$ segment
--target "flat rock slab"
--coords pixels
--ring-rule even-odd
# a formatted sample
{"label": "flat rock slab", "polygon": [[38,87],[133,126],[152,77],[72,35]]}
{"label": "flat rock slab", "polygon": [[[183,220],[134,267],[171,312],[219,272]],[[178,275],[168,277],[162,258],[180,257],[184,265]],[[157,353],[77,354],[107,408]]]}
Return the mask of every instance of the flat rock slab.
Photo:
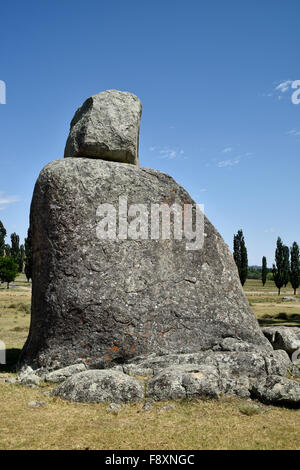
{"label": "flat rock slab", "polygon": [[[29,336],[19,360],[38,367],[51,367],[54,362],[61,368],[75,363],[81,358],[91,368],[110,368],[115,364],[125,363],[134,356],[151,354],[190,353],[213,348],[223,349],[236,347],[240,351],[256,346],[268,351],[272,348],[262,332],[244,294],[232,254],[220,235],[204,216],[204,243],[196,249],[190,249],[188,239],[183,232],[182,239],[151,239],[151,219],[149,215],[148,238],[134,239],[130,238],[98,239],[97,228],[102,219],[97,212],[100,204],[111,204],[115,209],[118,218],[120,198],[126,196],[128,208],[137,203],[144,204],[150,215],[152,203],[171,208],[176,203],[182,210],[187,203],[195,207],[195,203],[184,189],[167,174],[126,164],[86,158],[66,158],[51,162],[42,170],[35,187],[31,208],[31,222],[33,253],[33,284],[31,326]],[[240,343],[236,346],[225,343],[235,339]]]}
{"label": "flat rock slab", "polygon": [[120,372],[112,370],[91,370],[78,373],[70,377],[55,389],[51,392],[54,395],[70,401],[95,403],[98,402],[112,402],[116,403],[125,402],[135,402],[143,400],[144,396],[144,384],[136,379]]}
{"label": "flat rock slab", "polygon": [[284,296],[283,298],[282,296],[282,301],[287,302],[300,302],[300,299],[295,297],[288,296]]}
{"label": "flat rock slab", "polygon": [[53,371],[45,375],[44,380],[47,382],[51,382],[56,383],[61,382],[65,380],[69,377],[75,374],[83,371],[86,370],[86,365],[82,363],[78,363],[80,364],[76,364],[68,366],[64,368]]}
{"label": "flat rock slab", "polygon": [[185,354],[177,354],[159,355],[154,353],[146,357],[138,357],[132,359],[122,366],[122,370],[126,373],[134,375],[144,375],[149,376],[158,374],[164,369],[176,366],[211,366],[224,373],[230,376],[237,377],[238,375],[253,378],[268,375],[278,375],[285,376],[292,366],[292,364],[286,352],[282,350],[274,351],[265,351],[257,349],[253,351],[202,351],[197,353]]}
{"label": "flat rock slab", "polygon": [[107,90],[107,91],[97,94],[87,99],[84,103],[76,112],[72,120],[70,130],[65,149],[65,157],[84,157],[95,158],[139,165],[139,160],[138,153],[140,121],[142,110],[142,106],[140,100],[132,93],[113,90]]}

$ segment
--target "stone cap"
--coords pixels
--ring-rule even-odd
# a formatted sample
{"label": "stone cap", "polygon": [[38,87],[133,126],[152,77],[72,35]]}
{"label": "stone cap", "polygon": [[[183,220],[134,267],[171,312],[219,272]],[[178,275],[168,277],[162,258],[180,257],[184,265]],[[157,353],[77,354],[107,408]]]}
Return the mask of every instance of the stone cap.
{"label": "stone cap", "polygon": [[116,90],[106,90],[106,91],[96,94],[87,99],[83,104],[76,112],[71,122],[69,135],[66,143],[64,157],[86,157],[120,162],[133,164],[139,166],[139,158],[138,153],[140,122],[142,111],[142,105],[138,97],[129,92],[124,92]]}

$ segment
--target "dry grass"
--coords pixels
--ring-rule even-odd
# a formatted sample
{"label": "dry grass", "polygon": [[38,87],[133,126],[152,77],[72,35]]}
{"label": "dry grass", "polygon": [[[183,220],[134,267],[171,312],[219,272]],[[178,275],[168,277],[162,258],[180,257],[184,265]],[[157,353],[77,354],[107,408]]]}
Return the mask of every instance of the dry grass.
{"label": "dry grass", "polygon": [[[177,401],[175,409],[168,411],[160,411],[167,403],[156,403],[151,411],[144,411],[141,404],[123,405],[121,413],[114,414],[106,410],[107,404],[85,404],[64,402],[58,398],[45,396],[42,389],[32,389],[17,385],[0,384],[0,391],[2,398],[0,426],[0,449],[107,449],[111,450],[130,449],[282,449],[300,449],[300,441],[299,429],[300,423],[300,410],[290,410],[259,405],[259,411],[250,416],[244,413],[249,407],[249,403],[244,400],[228,399],[217,401]],[[46,405],[39,408],[30,408],[27,403],[33,400],[45,401]]]}
{"label": "dry grass", "polygon": [[6,289],[6,284],[0,284],[0,339],[5,342],[9,357],[9,362],[14,362],[17,358],[19,352],[27,338],[30,322],[31,287],[31,284],[27,283],[26,279],[24,275],[19,275],[16,280],[15,283],[11,284],[10,289]]}
{"label": "dry grass", "polygon": [[[0,372],[0,392],[2,399],[0,411],[0,449],[107,449],[111,450],[130,449],[158,449],[162,450],[183,449],[300,449],[300,411],[261,405],[253,408],[253,404],[245,400],[233,399],[225,399],[218,401],[184,401],[176,402],[176,408],[168,411],[160,411],[167,403],[155,403],[151,411],[143,411],[141,403],[123,405],[121,413],[114,414],[106,410],[107,404],[85,404],[65,402],[56,397],[50,397],[43,392],[50,390],[48,385],[36,389],[5,383]],[[10,362],[14,361],[27,336],[30,317],[26,312],[30,303],[30,289],[22,276],[16,283],[18,288],[6,290],[3,284],[0,288],[0,314],[1,338],[10,350]],[[274,301],[262,301],[273,297],[272,286],[267,286],[267,291],[260,294],[258,281],[249,281],[246,286],[253,300],[259,298],[252,306],[256,314],[261,317],[267,313],[271,316],[285,311],[289,314],[299,314],[298,305]],[[29,408],[28,403],[34,400],[47,403],[39,408]],[[8,363],[5,375],[16,376]],[[271,319],[273,323],[281,320]]]}

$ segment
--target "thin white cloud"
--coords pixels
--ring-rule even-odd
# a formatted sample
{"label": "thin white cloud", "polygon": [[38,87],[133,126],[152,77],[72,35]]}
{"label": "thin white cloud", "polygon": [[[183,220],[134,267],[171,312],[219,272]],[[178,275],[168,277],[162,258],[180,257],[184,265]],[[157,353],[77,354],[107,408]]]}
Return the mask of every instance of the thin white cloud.
{"label": "thin white cloud", "polygon": [[264,93],[262,93],[262,96],[269,97],[273,97],[278,100],[283,100],[286,96],[287,92],[291,91],[292,89],[293,80],[286,80],[279,83],[280,82],[274,82],[273,84],[273,88],[272,92]]}
{"label": "thin white cloud", "polygon": [[[220,168],[231,167],[239,164],[243,159],[247,159],[255,157],[253,152],[245,152],[228,159],[220,160],[216,162],[216,165]],[[225,147],[222,151],[222,153],[226,153],[226,154],[230,153],[235,149],[232,147]]]}
{"label": "thin white cloud", "polygon": [[286,132],[287,135],[291,135],[296,136],[300,135],[300,131],[296,129],[291,129],[290,131]]}
{"label": "thin white cloud", "polygon": [[294,82],[291,80],[287,80],[283,82],[282,82],[278,85],[274,89],[282,93],[286,93],[291,87],[291,84]]}
{"label": "thin white cloud", "polygon": [[222,153],[229,153],[233,151],[233,148],[231,147],[225,147],[222,151]]}
{"label": "thin white cloud", "polygon": [[221,168],[232,166],[236,165],[240,163],[240,157],[236,157],[236,158],[220,161],[217,164],[218,167]]}
{"label": "thin white cloud", "polygon": [[152,146],[148,149],[152,152],[158,152],[160,158],[174,159],[178,157],[182,157],[184,154],[185,153],[183,149],[174,149],[166,146],[164,147],[156,146]]}
{"label": "thin white cloud", "polygon": [[265,228],[264,233],[275,233],[276,231],[276,229],[274,228],[268,228],[270,229],[266,229]]}
{"label": "thin white cloud", "polygon": [[5,209],[8,205],[18,201],[21,199],[17,196],[6,196],[5,197],[4,192],[0,192],[0,210],[1,210]]}

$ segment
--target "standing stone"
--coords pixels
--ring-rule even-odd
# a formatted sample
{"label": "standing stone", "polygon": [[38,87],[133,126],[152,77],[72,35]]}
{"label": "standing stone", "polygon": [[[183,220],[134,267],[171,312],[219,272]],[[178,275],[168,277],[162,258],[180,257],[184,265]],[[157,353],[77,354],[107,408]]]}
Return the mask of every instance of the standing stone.
{"label": "standing stone", "polygon": [[107,91],[94,95],[86,100],[82,106],[77,110],[72,120],[70,130],[65,149],[65,157],[87,157],[133,164],[139,166],[139,158],[138,153],[140,121],[142,110],[142,106],[140,101],[136,96],[131,93],[114,90],[107,90]]}
{"label": "standing stone", "polygon": [[[49,366],[54,362],[61,367],[73,364],[81,357],[91,367],[108,368],[137,356],[151,354],[194,353],[223,345],[226,337],[258,346],[264,351],[270,351],[270,344],[261,331],[243,291],[232,255],[220,235],[208,220],[204,218],[204,243],[201,248],[188,250],[186,235],[181,239],[150,239],[150,203],[163,204],[168,208],[176,202],[182,209],[185,203],[195,205],[189,194],[168,174],[127,164],[86,158],[66,158],[51,162],[42,171],[36,183],[32,202],[30,219],[33,241],[33,283],[32,312],[30,332],[21,356],[21,362],[28,362],[36,367]],[[98,210],[100,204],[109,203],[116,209],[116,234],[119,227],[118,222],[120,197],[127,198],[128,209],[132,204],[144,204],[149,213],[148,239],[98,239],[97,228],[101,220]],[[128,218],[129,227],[136,216],[132,216]]]}

